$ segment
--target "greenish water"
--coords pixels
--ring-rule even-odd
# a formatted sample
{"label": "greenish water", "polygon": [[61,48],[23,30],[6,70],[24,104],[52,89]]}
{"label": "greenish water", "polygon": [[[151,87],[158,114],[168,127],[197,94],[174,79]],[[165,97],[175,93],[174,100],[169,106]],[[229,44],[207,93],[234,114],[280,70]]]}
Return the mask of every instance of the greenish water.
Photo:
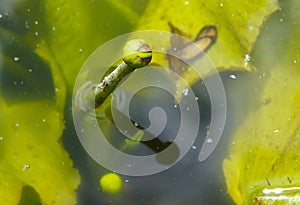
{"label": "greenish water", "polygon": [[[103,192],[99,185],[99,180],[103,174],[110,172],[93,161],[85,151],[77,138],[71,114],[72,98],[72,92],[68,89],[66,99],[66,105],[64,109],[64,126],[62,140],[64,147],[69,154],[74,163],[74,167],[79,170],[81,182],[76,192],[79,205],[93,204],[103,205],[108,204],[119,205],[134,204],[179,205],[186,204],[190,205],[207,204],[234,204],[227,190],[221,164],[228,153],[228,145],[232,143],[230,139],[238,123],[242,122],[248,114],[256,109],[259,96],[253,91],[262,88],[266,79],[262,77],[269,72],[284,52],[285,45],[288,41],[293,28],[293,23],[288,20],[287,15],[292,12],[298,12],[289,7],[287,2],[282,2],[283,8],[272,15],[264,27],[253,52],[252,61],[262,69],[252,73],[227,71],[220,74],[226,90],[228,107],[226,126],[221,139],[216,149],[210,157],[204,162],[199,162],[198,157],[200,149],[204,141],[210,120],[210,104],[208,94],[203,83],[199,82],[192,87],[195,95],[199,97],[198,103],[201,114],[201,121],[197,138],[192,148],[182,160],[168,170],[154,175],[141,177],[121,176],[123,183],[123,188],[118,194],[112,195]],[[42,59],[35,51],[41,41],[41,37],[46,30],[42,20],[38,19],[43,17],[43,1],[23,1],[24,5],[16,1],[0,0],[0,80],[1,100],[8,104],[15,104],[44,99],[55,102],[57,90],[55,86],[49,63]],[[134,98],[133,117],[142,124],[147,124],[147,114],[150,108],[159,105],[168,107],[169,100],[164,93],[158,93],[156,98],[152,98],[149,90],[144,90],[142,96],[147,96],[142,99],[138,97]],[[109,33],[102,38],[100,44],[120,34],[131,31],[135,24],[126,23],[121,26],[113,18],[106,9],[112,9],[112,13],[117,13],[107,2],[103,0],[103,16],[111,16],[100,20],[99,28],[95,28],[96,32]],[[169,121],[161,137],[163,141],[172,140],[172,135],[176,134],[176,126],[178,126],[177,113],[170,110],[169,114],[174,121]],[[141,145],[136,149],[127,151],[142,155],[154,152],[147,146]],[[132,7],[141,7],[141,14],[147,2],[140,1]],[[33,190],[28,192],[33,194],[34,201],[38,198]],[[75,35],[77,33],[62,33],[61,35]],[[289,46],[300,45],[299,41]],[[6,120],[0,117],[3,126]],[[296,59],[300,59],[299,48]],[[66,19],[71,24],[73,19]],[[66,61],[73,61],[75,59],[66,59]],[[74,69],[73,76],[78,70]],[[291,62],[295,60],[291,55]],[[99,21],[91,18],[90,21]],[[34,120],[29,117],[29,121]],[[26,197],[21,198],[26,201]],[[143,104],[144,99],[147,103]]]}

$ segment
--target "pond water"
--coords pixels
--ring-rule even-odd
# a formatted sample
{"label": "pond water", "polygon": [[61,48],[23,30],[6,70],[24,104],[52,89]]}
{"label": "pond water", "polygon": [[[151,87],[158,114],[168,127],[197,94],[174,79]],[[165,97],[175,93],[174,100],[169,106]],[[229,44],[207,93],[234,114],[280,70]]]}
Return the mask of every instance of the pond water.
{"label": "pond water", "polygon": [[[211,118],[211,106],[209,97],[205,84],[201,80],[192,86],[192,90],[197,98],[197,102],[200,113],[200,121],[198,135],[191,148],[183,158],[173,166],[162,172],[147,176],[132,176],[120,175],[123,183],[122,189],[117,194],[109,194],[104,192],[99,185],[99,179],[105,174],[111,172],[94,161],[87,153],[77,136],[72,117],[72,92],[67,84],[66,105],[63,112],[64,120],[64,127],[62,137],[63,146],[70,156],[74,163],[74,167],[79,170],[81,182],[76,192],[79,205],[93,204],[104,205],[108,204],[119,205],[134,204],[179,205],[186,204],[190,205],[207,204],[235,204],[227,190],[225,177],[222,168],[224,158],[228,157],[228,147],[233,144],[232,137],[238,125],[245,121],[249,113],[253,112],[261,105],[260,91],[264,86],[273,67],[279,62],[279,58],[287,48],[286,43],[292,38],[291,47],[298,46],[297,53],[291,57],[291,63],[296,64],[300,61],[299,47],[300,43],[300,31],[298,40],[292,37],[294,26],[299,26],[299,21],[293,22],[287,16],[296,15],[299,10],[291,8],[288,1],[281,2],[282,8],[273,14],[263,27],[257,43],[251,56],[251,60],[257,69],[254,73],[246,72],[228,71],[220,73],[225,89],[227,100],[227,114],[225,127],[221,138],[214,152],[204,161],[198,161],[200,149],[204,143],[212,143],[204,139],[206,138]],[[40,45],[47,29],[45,29],[47,20],[38,18],[44,18],[43,11],[43,0],[39,3],[34,0],[14,1],[0,0],[0,78],[1,100],[9,104],[24,103],[44,99],[55,102],[58,91],[55,84],[57,80],[51,67],[54,62],[47,62],[38,55],[36,50]],[[135,147],[124,147],[124,141],[120,133],[115,130],[111,130],[111,124],[107,125],[105,120],[101,126],[108,130],[114,137],[109,139],[113,146],[129,154],[141,155],[156,154],[155,148],[163,149],[167,142],[173,141],[180,123],[178,119],[179,113],[174,105],[170,94],[162,90],[153,88],[142,89],[132,100],[130,110],[132,119],[141,126],[148,127],[150,123],[148,117],[149,110],[158,106],[164,108],[169,119],[164,130],[159,136],[159,140],[151,143],[142,143]],[[109,20],[101,18],[98,30],[104,33],[110,33],[101,40],[100,45],[115,36],[131,31],[135,23],[123,25],[107,25]],[[141,14],[147,1],[139,1],[135,7],[140,6]],[[66,72],[72,76],[76,76],[79,69],[74,69],[74,72]],[[103,0],[103,9],[110,8],[107,2]],[[67,19],[68,24],[75,24],[73,19]],[[61,4],[71,6],[72,2],[67,1]],[[300,3],[293,2],[296,8],[300,8]],[[272,99],[265,99],[265,104],[271,103]],[[89,53],[77,58],[85,59]],[[59,28],[52,27],[52,31]],[[63,35],[77,35],[65,33]],[[1,123],[5,123],[1,117]],[[35,120],[29,117],[29,121]],[[91,19],[92,22],[98,19]],[[69,77],[62,77],[68,80]],[[77,59],[67,59],[72,61]],[[51,38],[50,34],[47,38]]]}

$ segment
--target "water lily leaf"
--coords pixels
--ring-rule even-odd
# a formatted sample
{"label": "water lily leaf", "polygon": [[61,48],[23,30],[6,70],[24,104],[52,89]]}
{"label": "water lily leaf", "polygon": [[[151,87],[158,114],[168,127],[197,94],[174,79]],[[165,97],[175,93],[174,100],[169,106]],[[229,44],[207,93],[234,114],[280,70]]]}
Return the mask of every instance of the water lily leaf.
{"label": "water lily leaf", "polygon": [[[209,25],[213,25],[217,26],[218,36],[216,44],[212,46],[207,53],[210,58],[219,71],[229,69],[250,70],[249,59],[248,55],[250,55],[261,27],[268,16],[278,8],[277,0],[262,0],[246,1],[232,0],[228,1],[218,0],[209,1],[201,0],[165,0],[161,1],[155,0],[150,0],[144,14],[140,20],[137,30],[151,30],[155,29],[165,31],[171,31],[169,22],[180,30],[182,35],[193,41],[202,27]],[[196,73],[188,70],[189,74],[184,78],[189,81],[196,82],[193,77]],[[170,42],[165,42],[165,48],[170,48]],[[157,59],[161,62],[166,59]],[[165,63],[160,63],[165,65]]]}
{"label": "water lily leaf", "polygon": [[73,164],[63,146],[60,139],[64,126],[63,122],[65,99],[66,92],[55,91],[54,86],[62,87],[59,83],[54,85],[49,66],[35,53],[34,49],[39,46],[43,29],[42,23],[43,15],[41,1],[30,0],[26,1],[6,1],[1,5],[0,32],[0,47],[1,51],[0,58],[0,122],[0,200],[0,204],[62,204],[75,204],[77,200],[75,191],[81,181],[77,170],[73,168]]}
{"label": "water lily leaf", "polygon": [[[300,54],[300,28],[293,25],[300,23],[299,13],[300,5],[298,1],[292,0],[283,2],[282,11],[278,12],[272,19],[273,24],[269,24],[269,31],[264,32],[264,35],[257,45],[259,49],[254,52],[260,52],[260,57],[265,60],[257,64],[258,68],[265,69],[265,82],[259,94],[259,107],[247,116],[244,122],[239,125],[232,138],[232,142],[229,148],[229,158],[224,160],[223,167],[227,185],[230,195],[237,204],[274,204],[278,205],[289,204],[300,204],[299,195],[300,179],[299,175],[300,169],[299,159],[300,155],[300,131],[299,127],[300,121],[300,88],[299,84],[300,72],[299,60]],[[274,49],[276,50],[271,52],[272,57],[261,55],[261,52],[266,55],[270,55],[264,51]],[[272,33],[277,29],[281,30],[278,34],[272,37]],[[270,42],[266,45],[266,38]],[[273,42],[277,42],[275,48]],[[258,105],[256,101],[251,103]],[[287,34],[283,38],[282,34]],[[282,17],[284,17],[284,24]]]}
{"label": "water lily leaf", "polygon": [[1,151],[0,175],[1,179],[0,188],[0,204],[17,204],[21,198],[22,188],[26,185],[32,186],[39,195],[42,204],[75,204],[76,200],[76,195],[74,191],[77,187],[79,183],[79,177],[78,173],[74,168],[71,160],[61,144],[60,138],[63,128],[62,114],[55,110],[55,104],[53,100],[46,100],[31,102],[16,103],[11,105],[7,104],[1,97],[0,104],[1,122],[6,122],[0,124],[0,143]]}
{"label": "water lily leaf", "polygon": [[123,1],[81,1],[59,0],[57,1],[45,1],[45,25],[48,25],[44,30],[44,34],[39,47],[35,51],[46,61],[54,65],[55,63],[58,70],[52,75],[59,75],[63,76],[63,82],[67,85],[67,89],[72,90],[78,73],[82,65],[95,49],[101,46],[101,44],[117,36],[131,31],[135,26],[141,12],[144,8],[144,0],[134,6],[140,9],[135,10],[131,9],[132,1],[126,2],[126,6]]}

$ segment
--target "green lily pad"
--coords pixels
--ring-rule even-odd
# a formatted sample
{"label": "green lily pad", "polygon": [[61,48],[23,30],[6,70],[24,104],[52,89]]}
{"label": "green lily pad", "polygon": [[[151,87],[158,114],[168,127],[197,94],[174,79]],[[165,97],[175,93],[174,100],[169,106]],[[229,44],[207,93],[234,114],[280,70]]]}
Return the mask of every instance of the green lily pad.
{"label": "green lily pad", "polygon": [[[295,0],[282,2],[282,11],[276,13],[269,27],[270,31],[266,31],[257,44],[258,50],[254,52],[261,52],[265,54],[257,57],[262,59],[257,64],[258,69],[264,70],[265,77],[261,90],[257,90],[259,98],[249,104],[252,111],[238,127],[232,138],[232,142],[229,148],[229,157],[224,160],[223,167],[228,190],[235,203],[240,205],[245,204],[265,204],[269,205],[300,204],[300,179],[299,175],[300,169],[299,159],[300,155],[300,131],[299,127],[300,121],[300,88],[299,84],[300,72],[299,59],[300,55],[299,51],[300,43],[300,30],[296,25],[300,23],[299,12],[300,4]],[[277,36],[271,37],[275,29],[279,29]],[[253,90],[260,85],[254,85]],[[266,38],[270,43],[266,44]],[[266,53],[267,49],[272,52]],[[277,43],[274,47],[273,41]],[[254,103],[256,108],[252,109]],[[269,54],[273,55],[270,59]],[[246,91],[250,93],[253,91]]]}

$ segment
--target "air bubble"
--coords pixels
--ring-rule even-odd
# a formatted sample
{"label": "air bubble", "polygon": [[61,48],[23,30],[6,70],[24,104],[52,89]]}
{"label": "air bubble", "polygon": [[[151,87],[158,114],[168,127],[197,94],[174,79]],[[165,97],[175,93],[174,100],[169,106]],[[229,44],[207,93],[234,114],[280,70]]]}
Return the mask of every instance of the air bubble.
{"label": "air bubble", "polygon": [[1,137],[0,135],[0,141],[4,140],[3,139],[2,135]]}
{"label": "air bubble", "polygon": [[16,56],[12,59],[16,62],[20,60],[20,58]]}
{"label": "air bubble", "polygon": [[34,71],[32,69],[28,69],[28,72],[32,73],[30,72]]}
{"label": "air bubble", "polygon": [[278,21],[283,22],[285,20],[282,18]]}
{"label": "air bubble", "polygon": [[230,74],[229,77],[230,78],[236,80],[234,79],[238,79],[237,78],[235,74]]}
{"label": "air bubble", "polygon": [[246,67],[250,61],[251,60],[251,56],[248,54],[246,54],[244,60],[244,66]]}
{"label": "air bubble", "polygon": [[294,58],[293,63],[296,64],[297,62],[296,58],[295,60]]}
{"label": "air bubble", "polygon": [[33,22],[36,24],[34,25],[38,25],[38,21]]}
{"label": "air bubble", "polygon": [[16,123],[15,126],[18,127],[21,125],[18,123]]}
{"label": "air bubble", "polygon": [[209,144],[211,144],[213,142],[212,138],[208,138],[206,142]]}
{"label": "air bubble", "polygon": [[223,7],[225,5],[222,3],[220,3],[220,7]]}
{"label": "air bubble", "polygon": [[188,88],[184,88],[182,92],[184,96],[187,96],[189,92]]}
{"label": "air bubble", "polygon": [[184,5],[185,3],[185,5],[189,5],[189,1],[185,1]]}

